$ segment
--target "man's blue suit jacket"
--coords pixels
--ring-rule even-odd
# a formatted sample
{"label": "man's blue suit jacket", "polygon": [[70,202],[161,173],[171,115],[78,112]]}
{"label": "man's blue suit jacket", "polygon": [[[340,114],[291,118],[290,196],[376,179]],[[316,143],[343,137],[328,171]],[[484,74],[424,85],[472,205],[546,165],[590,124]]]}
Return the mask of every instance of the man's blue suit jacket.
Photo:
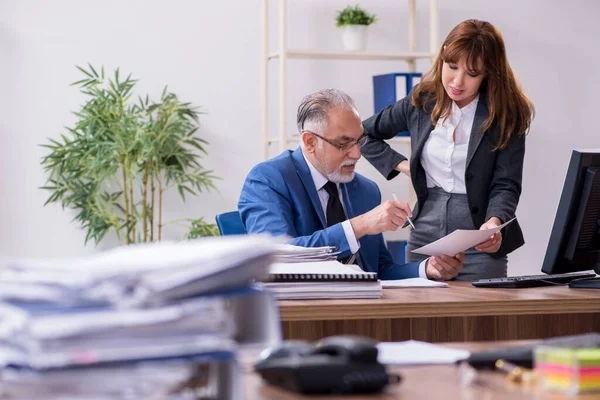
{"label": "man's blue suit jacket", "polygon": [[[300,148],[294,151],[288,150],[272,159],[257,165],[248,174],[242,190],[238,206],[241,217],[248,233],[261,233],[266,232],[276,235],[287,235],[294,238],[291,243],[302,247],[336,246],[340,252],[338,258],[344,258],[352,255],[341,223],[327,227],[325,216],[309,168]],[[363,270],[370,272],[377,272],[380,279],[400,279],[418,276],[419,262],[402,265],[394,264],[391,255],[387,249],[382,234],[361,237],[359,251]],[[375,182],[357,174],[352,181],[341,185],[348,220],[369,211],[381,204],[381,194]]]}

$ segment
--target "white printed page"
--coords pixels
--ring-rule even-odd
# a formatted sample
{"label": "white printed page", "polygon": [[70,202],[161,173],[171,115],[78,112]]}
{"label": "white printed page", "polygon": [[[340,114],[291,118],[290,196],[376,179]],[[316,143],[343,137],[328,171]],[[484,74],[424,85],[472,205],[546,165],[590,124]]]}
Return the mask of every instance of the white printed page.
{"label": "white printed page", "polygon": [[496,232],[500,231],[504,227],[513,221],[515,217],[509,221],[495,228],[483,230],[462,230],[458,229],[444,237],[441,238],[436,241],[411,251],[415,253],[433,256],[449,255],[453,256],[475,246],[480,243],[484,242]]}

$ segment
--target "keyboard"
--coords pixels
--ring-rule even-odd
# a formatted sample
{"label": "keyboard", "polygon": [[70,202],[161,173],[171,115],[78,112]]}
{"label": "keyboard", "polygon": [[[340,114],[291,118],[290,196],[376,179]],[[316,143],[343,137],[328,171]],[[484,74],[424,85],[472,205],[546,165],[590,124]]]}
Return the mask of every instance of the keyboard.
{"label": "keyboard", "polygon": [[524,367],[531,368],[533,365],[533,352],[536,346],[549,346],[575,348],[596,348],[600,347],[600,333],[589,333],[584,334],[551,338],[521,346],[500,348],[474,353],[472,353],[466,361],[475,368],[494,368],[496,360],[501,359],[505,360]]}
{"label": "keyboard", "polygon": [[482,279],[472,282],[472,285],[477,287],[496,288],[525,288],[558,285],[567,284],[573,280],[578,279],[592,278],[597,275],[593,272],[578,272],[576,273],[554,274],[528,275],[487,279]]}

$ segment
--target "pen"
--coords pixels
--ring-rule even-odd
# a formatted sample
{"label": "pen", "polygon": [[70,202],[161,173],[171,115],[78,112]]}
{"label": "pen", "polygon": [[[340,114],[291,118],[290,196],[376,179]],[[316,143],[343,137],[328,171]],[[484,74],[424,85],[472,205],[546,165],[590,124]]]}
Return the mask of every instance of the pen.
{"label": "pen", "polygon": [[[410,217],[406,216],[408,217],[406,218],[413,230],[416,229],[415,226]],[[393,198],[396,202],[398,199],[395,193],[392,193]]]}
{"label": "pen", "polygon": [[495,368],[506,373],[507,373],[507,379],[512,382],[522,383],[530,383],[535,381],[535,376],[532,370],[518,366],[505,360],[499,359],[495,363]]}

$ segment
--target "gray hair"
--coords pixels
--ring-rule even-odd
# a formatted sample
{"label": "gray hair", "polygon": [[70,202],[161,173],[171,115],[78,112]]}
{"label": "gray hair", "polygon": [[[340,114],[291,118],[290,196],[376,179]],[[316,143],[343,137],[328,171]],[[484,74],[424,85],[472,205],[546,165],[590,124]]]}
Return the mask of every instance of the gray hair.
{"label": "gray hair", "polygon": [[306,130],[314,131],[321,134],[327,129],[328,117],[328,113],[331,108],[337,107],[354,112],[358,117],[358,112],[352,98],[341,90],[333,89],[323,89],[311,94],[305,96],[302,100],[298,108],[297,115],[297,126],[299,134]]}

